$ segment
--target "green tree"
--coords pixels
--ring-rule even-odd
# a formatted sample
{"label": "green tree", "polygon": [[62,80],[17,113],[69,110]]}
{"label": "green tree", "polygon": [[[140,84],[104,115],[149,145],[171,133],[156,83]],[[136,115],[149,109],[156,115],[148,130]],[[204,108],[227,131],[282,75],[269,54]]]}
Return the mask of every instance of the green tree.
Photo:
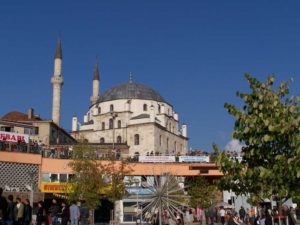
{"label": "green tree", "polygon": [[95,209],[100,203],[101,198],[103,197],[107,198],[113,202],[117,200],[122,198],[125,192],[125,187],[123,183],[123,178],[125,174],[128,170],[125,163],[122,161],[116,161],[112,159],[105,161],[101,161],[96,159],[94,148],[85,141],[81,141],[74,147],[73,154],[73,160],[69,163],[74,173],[74,176],[68,184],[67,191],[69,195],[69,200],[78,200],[83,199],[86,201],[86,205],[91,209]]}
{"label": "green tree", "polygon": [[224,177],[218,183],[219,187],[224,190],[231,190],[239,194],[250,194],[250,200],[253,202],[259,202],[266,198],[272,198],[281,204],[296,193],[300,182],[300,165],[299,161],[300,151],[299,131],[300,127],[299,108],[298,103],[299,97],[290,96],[288,82],[283,82],[275,89],[274,84],[275,77],[270,75],[264,83],[247,74],[245,76],[250,86],[250,93],[243,93],[237,92],[237,96],[241,98],[244,102],[244,106],[240,108],[226,102],[225,107],[229,113],[235,117],[235,123],[234,127],[233,138],[237,139],[244,144],[242,151],[243,156],[241,161],[235,160],[231,158],[223,152],[219,151],[218,147],[214,145],[216,156],[216,161],[220,170],[224,173]]}
{"label": "green tree", "polygon": [[194,208],[198,206],[200,206],[204,208],[208,208],[213,205],[217,202],[217,197],[216,199],[217,193],[217,188],[215,185],[211,184],[203,177],[187,177],[185,181],[185,185],[187,186],[187,190],[189,197],[190,195],[189,201],[189,205]]}

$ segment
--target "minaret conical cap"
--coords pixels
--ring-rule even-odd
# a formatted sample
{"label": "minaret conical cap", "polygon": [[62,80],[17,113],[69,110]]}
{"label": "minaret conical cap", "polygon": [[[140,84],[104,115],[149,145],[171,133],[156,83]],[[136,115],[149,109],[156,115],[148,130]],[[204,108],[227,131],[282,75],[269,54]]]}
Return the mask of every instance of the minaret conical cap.
{"label": "minaret conical cap", "polygon": [[99,65],[97,64],[99,64],[97,61],[96,63],[93,76],[93,80],[100,80],[99,69]]}
{"label": "minaret conical cap", "polygon": [[62,47],[61,40],[61,36],[59,35],[58,41],[55,54],[55,59],[58,59],[56,58],[61,59],[62,59]]}

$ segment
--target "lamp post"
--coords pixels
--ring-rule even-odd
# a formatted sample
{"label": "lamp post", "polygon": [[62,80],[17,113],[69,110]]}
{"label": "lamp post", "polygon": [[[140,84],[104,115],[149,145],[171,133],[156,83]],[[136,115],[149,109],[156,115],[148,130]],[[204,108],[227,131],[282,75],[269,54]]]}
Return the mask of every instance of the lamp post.
{"label": "lamp post", "polygon": [[118,114],[114,112],[111,112],[112,120],[113,137],[112,146],[112,150],[114,153],[115,158],[116,158],[115,145],[115,118],[118,117]]}

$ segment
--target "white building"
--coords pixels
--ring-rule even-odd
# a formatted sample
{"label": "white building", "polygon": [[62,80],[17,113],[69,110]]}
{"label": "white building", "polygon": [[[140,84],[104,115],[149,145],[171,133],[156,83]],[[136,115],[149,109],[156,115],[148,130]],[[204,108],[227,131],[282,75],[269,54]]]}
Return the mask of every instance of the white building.
{"label": "white building", "polygon": [[180,128],[179,121],[179,116],[175,111],[172,105],[165,101],[161,95],[153,89],[146,85],[135,83],[130,75],[129,83],[117,85],[106,91],[99,97],[99,89],[100,83],[98,65],[96,63],[93,79],[93,94],[91,97],[91,106],[83,118],[83,122],[80,126],[78,119],[75,115],[72,120],[72,136],[78,139],[82,138],[86,139],[91,143],[95,143],[112,144],[113,148],[117,144],[125,144],[129,146],[129,154],[132,155],[136,154],[143,155],[160,153],[172,155],[177,154],[185,154],[188,149],[187,127],[184,123]]}

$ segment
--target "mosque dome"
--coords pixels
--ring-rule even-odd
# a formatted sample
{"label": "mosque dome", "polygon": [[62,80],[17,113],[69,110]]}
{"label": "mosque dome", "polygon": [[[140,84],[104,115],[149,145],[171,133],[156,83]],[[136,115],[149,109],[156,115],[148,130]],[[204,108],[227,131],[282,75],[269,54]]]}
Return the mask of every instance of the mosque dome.
{"label": "mosque dome", "polygon": [[107,91],[102,94],[97,102],[97,103],[115,100],[122,99],[134,99],[151,100],[159,102],[165,102],[165,101],[161,95],[156,91],[150,87],[146,85],[142,84],[139,84],[132,81],[128,83],[117,85],[113,87]]}

